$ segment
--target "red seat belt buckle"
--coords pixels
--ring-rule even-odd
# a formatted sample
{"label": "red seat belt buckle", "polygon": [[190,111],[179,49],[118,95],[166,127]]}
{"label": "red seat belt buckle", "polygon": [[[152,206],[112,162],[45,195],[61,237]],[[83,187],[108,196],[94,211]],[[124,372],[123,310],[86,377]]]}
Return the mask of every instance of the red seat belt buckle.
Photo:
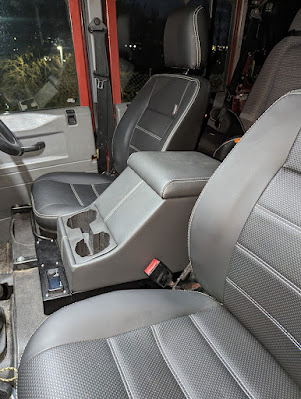
{"label": "red seat belt buckle", "polygon": [[153,281],[163,288],[167,286],[171,286],[173,282],[173,274],[169,268],[162,262],[158,259],[154,258],[145,269],[144,271],[147,276]]}

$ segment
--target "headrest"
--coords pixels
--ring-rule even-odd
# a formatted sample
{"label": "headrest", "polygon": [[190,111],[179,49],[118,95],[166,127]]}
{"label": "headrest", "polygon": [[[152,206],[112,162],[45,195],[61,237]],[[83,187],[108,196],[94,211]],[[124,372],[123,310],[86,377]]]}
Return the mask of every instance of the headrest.
{"label": "headrest", "polygon": [[209,25],[209,18],[207,10],[202,6],[193,7],[189,6],[185,6],[175,10],[168,18],[166,24],[164,34],[164,57],[166,66],[182,69],[196,69],[205,67],[207,62],[209,37],[208,33]]}
{"label": "headrest", "polygon": [[289,32],[294,31],[301,31],[301,10],[300,8],[296,15],[291,24],[289,30]]}

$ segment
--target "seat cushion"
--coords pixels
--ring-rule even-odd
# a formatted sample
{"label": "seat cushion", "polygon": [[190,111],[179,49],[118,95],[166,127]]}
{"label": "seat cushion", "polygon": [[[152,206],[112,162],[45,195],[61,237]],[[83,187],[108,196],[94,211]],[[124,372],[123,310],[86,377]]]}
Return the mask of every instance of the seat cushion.
{"label": "seat cushion", "polygon": [[111,183],[114,179],[114,177],[101,174],[87,173],[79,173],[68,172],[64,173],[50,173],[42,176],[33,183],[32,190],[32,201],[33,211],[40,226],[47,230],[56,231],[57,219],[58,216],[73,213],[89,205],[98,198],[98,197]]}
{"label": "seat cushion", "polygon": [[144,398],[232,398],[300,398],[299,388],[288,376],[263,346],[220,304],[206,295],[193,292],[153,290],[136,290],[115,292],[88,299],[60,310],[48,318],[33,336],[22,358],[19,370],[18,399],[63,398]]}

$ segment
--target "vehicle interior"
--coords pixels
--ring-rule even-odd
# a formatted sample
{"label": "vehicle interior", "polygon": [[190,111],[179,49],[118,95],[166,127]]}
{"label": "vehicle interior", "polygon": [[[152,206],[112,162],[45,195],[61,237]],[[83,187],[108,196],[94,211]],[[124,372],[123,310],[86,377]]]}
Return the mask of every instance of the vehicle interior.
{"label": "vehicle interior", "polygon": [[143,0],[2,0],[0,7],[0,399],[201,398],[301,398],[301,199],[301,8],[298,0],[167,0],[163,2]]}

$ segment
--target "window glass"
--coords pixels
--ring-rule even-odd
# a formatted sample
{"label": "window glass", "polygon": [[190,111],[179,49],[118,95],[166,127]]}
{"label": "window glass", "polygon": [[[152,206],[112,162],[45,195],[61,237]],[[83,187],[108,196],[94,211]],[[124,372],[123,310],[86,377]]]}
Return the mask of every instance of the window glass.
{"label": "window glass", "polygon": [[0,112],[13,111],[23,111],[36,109],[66,107],[79,104],[78,88],[73,45],[70,25],[68,8],[65,0],[0,0]]}
{"label": "window glass", "polygon": [[229,46],[229,38],[231,17],[234,6],[235,0],[218,0],[214,2],[215,9],[211,10],[211,0],[116,0],[117,14],[117,22],[120,62],[120,74],[122,97],[122,101],[131,101],[153,73],[161,73],[165,71],[163,51],[163,36],[166,20],[169,14],[175,9],[184,5],[205,5],[212,13],[214,18],[213,22],[212,53],[211,61],[209,67],[209,77],[214,91],[221,91],[225,89],[226,63]]}

